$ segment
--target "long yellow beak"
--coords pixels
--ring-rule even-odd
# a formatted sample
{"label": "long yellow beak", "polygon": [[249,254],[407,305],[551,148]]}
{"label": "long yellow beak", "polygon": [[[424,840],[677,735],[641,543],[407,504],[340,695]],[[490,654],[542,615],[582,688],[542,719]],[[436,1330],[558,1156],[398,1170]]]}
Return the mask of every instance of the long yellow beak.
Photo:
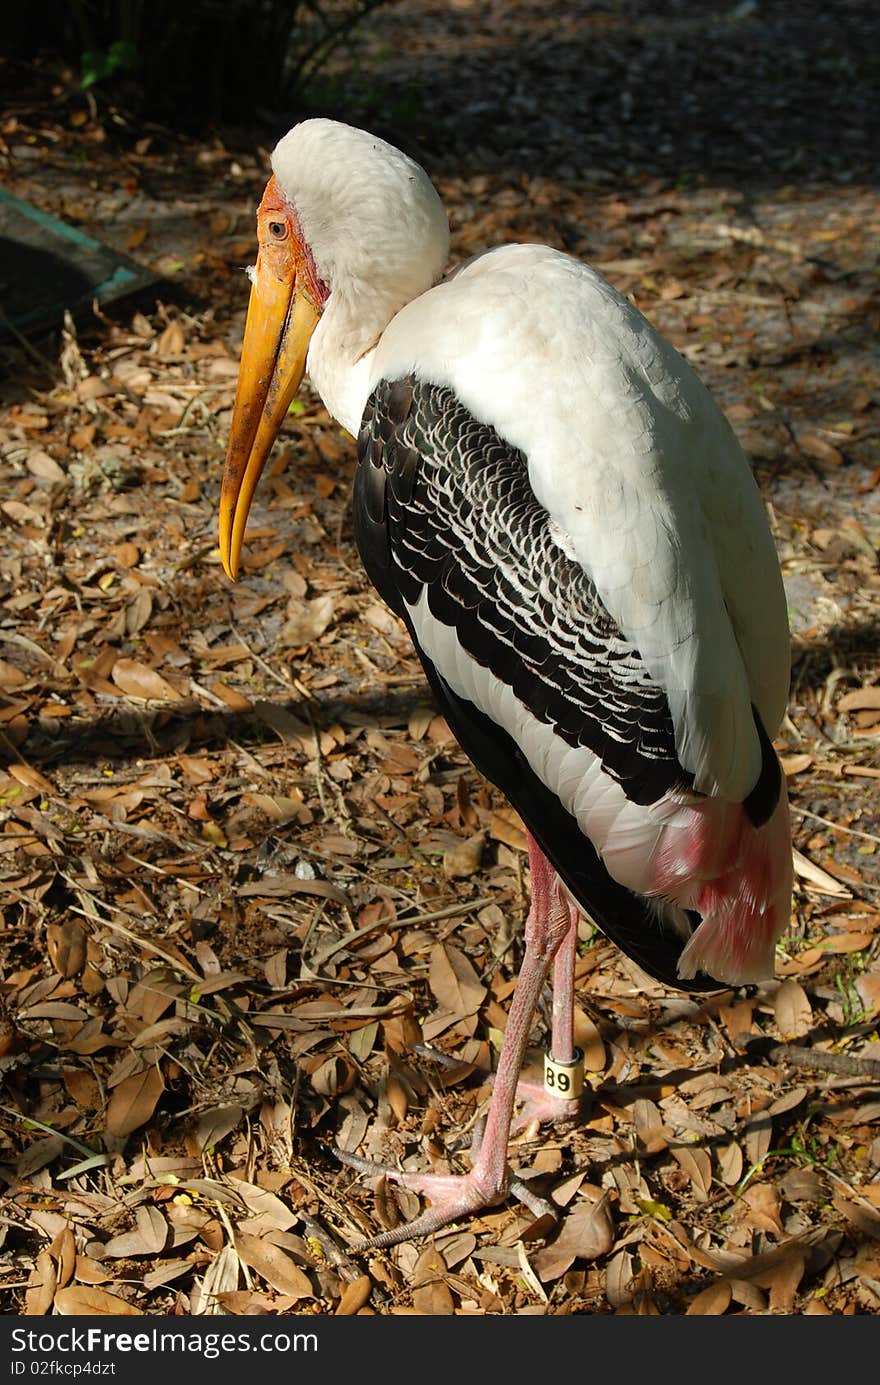
{"label": "long yellow beak", "polygon": [[304,373],[310,339],[321,313],[298,283],[293,255],[273,253],[275,247],[262,245],[263,238],[251,289],[233,417],[221,488],[219,515],[219,541],[224,570],[233,581],[237,575],[245,528],[254,491],[270,451]]}

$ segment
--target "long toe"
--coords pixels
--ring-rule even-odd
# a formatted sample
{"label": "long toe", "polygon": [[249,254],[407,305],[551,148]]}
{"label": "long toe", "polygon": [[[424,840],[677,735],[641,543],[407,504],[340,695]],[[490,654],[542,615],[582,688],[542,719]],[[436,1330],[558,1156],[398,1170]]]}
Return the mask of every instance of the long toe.
{"label": "long toe", "polygon": [[503,1201],[510,1184],[510,1177],[506,1168],[502,1180],[488,1176],[479,1163],[466,1175],[423,1174],[403,1172],[337,1149],[335,1153],[341,1162],[361,1173],[371,1176],[383,1176],[397,1185],[427,1198],[431,1205],[414,1220],[380,1234],[354,1247],[356,1251],[387,1247],[435,1232],[449,1223]]}

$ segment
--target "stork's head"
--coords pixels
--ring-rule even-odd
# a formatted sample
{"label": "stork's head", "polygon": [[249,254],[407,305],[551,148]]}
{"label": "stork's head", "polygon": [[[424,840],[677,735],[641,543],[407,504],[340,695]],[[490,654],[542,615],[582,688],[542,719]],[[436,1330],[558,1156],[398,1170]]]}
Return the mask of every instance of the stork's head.
{"label": "stork's head", "polygon": [[296,126],[277,144],[272,157],[273,173],[257,212],[258,257],[250,276],[252,283],[235,404],[220,499],[220,549],[227,575],[235,578],[249,508],[259,476],[306,368],[310,341],[324,311],[337,298],[346,302],[350,311],[381,302],[380,332],[398,309],[431,286],[441,275],[448,253],[448,226],[440,199],[421,167],[392,146],[365,132],[330,120],[314,119]]}

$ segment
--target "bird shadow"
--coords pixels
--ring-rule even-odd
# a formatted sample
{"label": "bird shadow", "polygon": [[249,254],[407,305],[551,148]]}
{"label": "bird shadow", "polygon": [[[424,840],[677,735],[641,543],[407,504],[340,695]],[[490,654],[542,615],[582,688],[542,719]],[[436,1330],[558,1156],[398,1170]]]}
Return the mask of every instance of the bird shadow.
{"label": "bird shadow", "polygon": [[343,719],[365,725],[406,726],[413,711],[432,701],[426,681],[415,679],[411,685],[374,691],[351,691],[329,698],[282,697],[256,700],[248,710],[209,709],[189,698],[173,704],[111,707],[88,716],[74,716],[63,721],[43,716],[31,725],[26,736],[16,744],[0,731],[0,763],[22,757],[43,767],[156,757],[181,753],[191,748],[221,748],[232,742],[249,747],[288,738],[285,727],[297,725],[297,740],[303,724],[318,728]]}

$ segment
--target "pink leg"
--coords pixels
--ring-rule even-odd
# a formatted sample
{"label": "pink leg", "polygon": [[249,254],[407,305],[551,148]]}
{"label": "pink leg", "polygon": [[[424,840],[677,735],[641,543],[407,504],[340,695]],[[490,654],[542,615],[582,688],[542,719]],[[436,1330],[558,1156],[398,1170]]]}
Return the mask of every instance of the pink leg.
{"label": "pink leg", "polygon": [[577,953],[577,928],[578,916],[575,908],[569,904],[570,922],[568,930],[554,960],[551,1055],[557,1062],[568,1063],[573,1060],[575,1051],[573,1025],[574,989],[574,972]]}
{"label": "pink leg", "polygon": [[[573,1010],[574,1006],[574,973],[577,954],[577,935],[578,913],[574,905],[570,903],[555,879],[552,886],[560,907],[568,912],[568,927],[553,962],[553,996],[550,1055],[556,1064],[575,1065]],[[569,1120],[578,1115],[580,1107],[579,1099],[548,1091],[542,1080],[526,1079],[518,1083],[518,1096],[522,1103],[512,1123],[512,1131],[519,1132],[538,1122]]]}
{"label": "pink leg", "polygon": [[[510,1178],[507,1162],[507,1147],[519,1076],[537,1002],[551,962],[565,941],[576,931],[566,899],[560,895],[553,871],[529,833],[532,900],[525,930],[525,953],[510,1009],[486,1123],[473,1166],[467,1175],[420,1175],[388,1170],[337,1150],[342,1161],[361,1171],[374,1174],[384,1173],[390,1180],[431,1198],[431,1207],[411,1223],[386,1232],[362,1244],[359,1249],[386,1247],[437,1230],[451,1221],[499,1201],[508,1190]],[[560,1014],[561,1042],[566,1031],[571,1045],[571,1005],[572,983],[569,975],[568,1018]],[[565,963],[569,974],[572,968],[571,959]],[[556,1040],[556,1017],[554,1013],[554,1044]]]}

